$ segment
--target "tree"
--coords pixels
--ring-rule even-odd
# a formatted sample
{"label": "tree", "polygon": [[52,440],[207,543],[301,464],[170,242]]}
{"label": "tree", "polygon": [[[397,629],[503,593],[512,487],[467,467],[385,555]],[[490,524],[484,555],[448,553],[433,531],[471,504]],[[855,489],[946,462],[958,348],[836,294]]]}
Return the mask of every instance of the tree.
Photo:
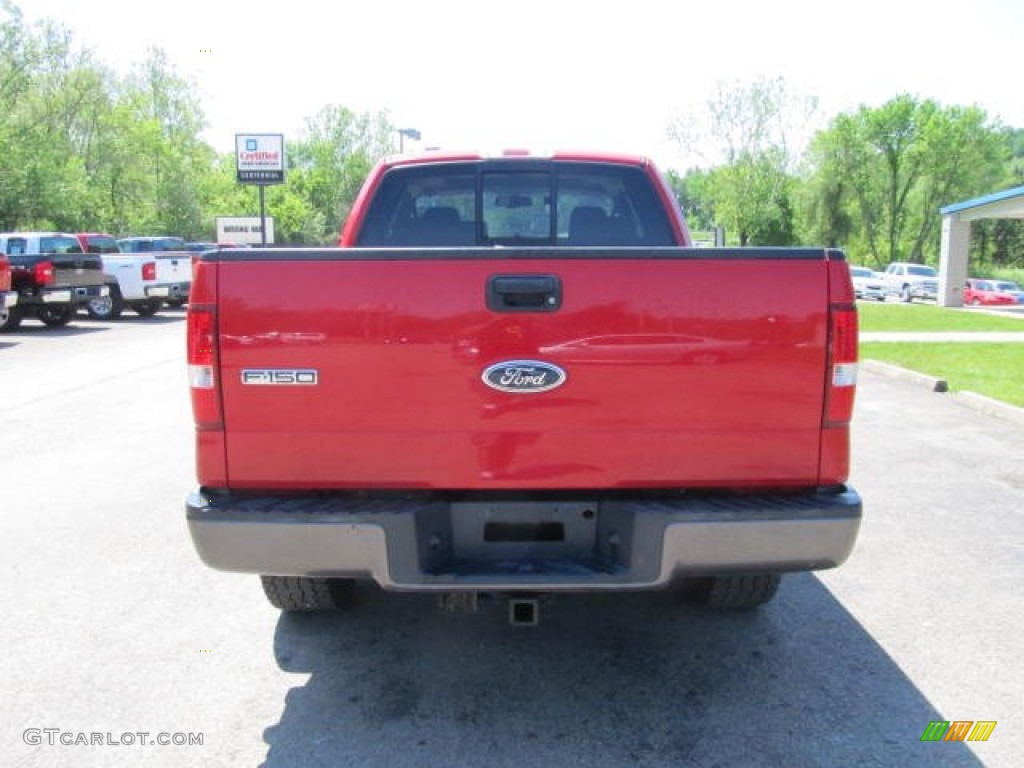
{"label": "tree", "polygon": [[16,8],[5,3],[5,16],[0,28],[0,128],[0,176],[5,181],[0,187],[0,223],[7,228],[60,226],[74,218],[71,203],[77,199],[88,180],[76,147],[84,126],[81,116],[96,97],[95,85],[96,73],[90,71],[89,55],[72,50],[69,32],[55,24],[47,22],[27,27]]}
{"label": "tree", "polygon": [[999,179],[1007,161],[1005,140],[978,107],[944,109],[931,100],[919,101],[908,95],[900,95],[878,108],[861,107],[855,113],[838,115],[826,130],[815,137],[811,147],[811,169],[803,194],[803,227],[831,238],[848,235],[849,243],[870,253],[870,261],[876,268],[898,260],[922,261],[937,256],[941,206],[988,189]]}
{"label": "tree", "polygon": [[791,183],[790,177],[783,171],[781,159],[776,151],[766,150],[755,155],[745,155],[728,164],[712,169],[709,174],[708,185],[717,221],[733,233],[740,246],[757,245],[788,245],[794,242],[792,208],[789,198]]}
{"label": "tree", "polygon": [[705,204],[714,211],[717,223],[725,226],[731,237],[742,245],[790,244],[794,236],[791,173],[797,162],[792,149],[796,136],[810,121],[817,109],[816,100],[791,93],[782,78],[758,80],[748,84],[719,84],[705,112],[674,120],[668,131],[685,153],[707,160],[715,158],[721,163],[711,170],[706,189],[712,199]]}
{"label": "tree", "polygon": [[176,73],[162,50],[154,49],[123,85],[118,97],[120,135],[115,139],[118,152],[110,167],[110,181],[121,188],[113,193],[120,194],[123,202],[117,227],[127,230],[177,234],[191,238],[203,231],[202,201],[199,196],[204,176],[209,173],[214,161],[214,152],[200,137],[205,121],[193,84]]}
{"label": "tree", "polygon": [[714,228],[716,220],[709,186],[711,178],[711,171],[694,168],[681,175],[671,169],[666,173],[667,179],[681,207],[684,211],[691,231],[706,231]]}
{"label": "tree", "polygon": [[214,156],[199,136],[204,121],[193,84],[176,74],[161,51],[154,51],[129,79],[118,79],[88,51],[75,48],[69,31],[49,20],[28,27],[16,7],[5,0],[0,8],[0,155],[0,226],[7,229],[25,228],[193,234],[200,226],[202,204],[197,192]]}
{"label": "tree", "polygon": [[[973,223],[970,250],[970,258],[974,263],[983,264],[990,263],[999,267],[1024,267],[1024,221],[1017,219],[980,220]],[[1010,159],[1006,167],[1004,180],[999,184],[999,188],[1015,188],[1024,185],[1024,130],[1020,129],[1003,128],[999,131],[1009,152]]]}
{"label": "tree", "polygon": [[307,121],[307,134],[289,147],[289,189],[306,202],[313,216],[317,217],[320,239],[335,241],[359,189],[375,162],[393,150],[395,131],[385,114],[358,114],[340,105],[327,105]]}

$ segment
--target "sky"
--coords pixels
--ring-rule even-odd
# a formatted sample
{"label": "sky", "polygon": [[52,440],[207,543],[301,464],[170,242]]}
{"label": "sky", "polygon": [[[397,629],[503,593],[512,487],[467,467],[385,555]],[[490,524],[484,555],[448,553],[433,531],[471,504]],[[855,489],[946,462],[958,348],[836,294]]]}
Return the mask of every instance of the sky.
{"label": "sky", "polygon": [[919,0],[861,0],[839,4],[820,0],[712,0],[697,4],[680,0],[613,2],[599,0],[429,1],[217,0],[149,3],[141,0],[14,0],[28,21],[51,18],[71,29],[76,45],[92,49],[101,62],[125,73],[154,47],[163,48],[177,71],[195,81],[208,125],[205,137],[219,151],[233,151],[235,133],[284,133],[286,140],[301,137],[306,119],[328,104],[340,104],[358,112],[386,112],[394,126],[420,130],[422,142],[406,142],[406,148],[465,148],[601,149],[648,155],[664,167],[682,170],[702,163],[667,137],[671,121],[706,112],[709,98],[722,86],[781,76],[792,93],[817,98],[820,107],[813,127],[823,127],[831,116],[863,106],[877,107],[902,92],[947,105],[978,105],[1002,124],[1024,128],[1024,112],[1018,51],[1024,36],[1024,0],[923,1]]}

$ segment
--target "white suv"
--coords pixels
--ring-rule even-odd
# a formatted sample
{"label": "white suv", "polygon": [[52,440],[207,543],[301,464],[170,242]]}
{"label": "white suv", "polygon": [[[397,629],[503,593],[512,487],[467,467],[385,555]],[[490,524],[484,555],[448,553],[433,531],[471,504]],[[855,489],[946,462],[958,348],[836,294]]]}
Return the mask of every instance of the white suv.
{"label": "white suv", "polygon": [[849,266],[856,298],[861,299],[875,299],[879,301],[885,301],[885,293],[884,282],[881,275],[866,267]]}
{"label": "white suv", "polygon": [[911,302],[914,298],[937,300],[938,292],[938,273],[934,268],[926,265],[914,263],[897,262],[889,264],[884,274],[886,295],[898,295],[903,302]]}

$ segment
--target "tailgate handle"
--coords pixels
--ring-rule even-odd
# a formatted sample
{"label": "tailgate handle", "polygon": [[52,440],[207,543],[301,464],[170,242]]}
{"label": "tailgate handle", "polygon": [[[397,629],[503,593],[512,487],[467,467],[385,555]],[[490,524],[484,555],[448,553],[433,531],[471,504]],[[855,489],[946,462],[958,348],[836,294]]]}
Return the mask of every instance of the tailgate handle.
{"label": "tailgate handle", "polygon": [[553,312],[558,310],[562,303],[562,286],[560,278],[555,275],[535,275],[517,274],[515,275],[492,275],[487,279],[486,296],[488,309],[498,312]]}

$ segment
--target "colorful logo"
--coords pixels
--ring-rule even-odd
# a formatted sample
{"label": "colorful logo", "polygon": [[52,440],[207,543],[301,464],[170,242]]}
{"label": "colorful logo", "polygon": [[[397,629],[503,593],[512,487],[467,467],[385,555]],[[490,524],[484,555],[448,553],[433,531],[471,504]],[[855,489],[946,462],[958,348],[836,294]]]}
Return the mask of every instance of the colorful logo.
{"label": "colorful logo", "polygon": [[931,721],[926,728],[920,740],[929,742],[944,741],[987,741],[997,725],[997,721]]}
{"label": "colorful logo", "polygon": [[251,139],[246,139],[245,144],[246,151],[250,152],[254,152],[258,150],[258,141],[255,139],[249,138]]}

